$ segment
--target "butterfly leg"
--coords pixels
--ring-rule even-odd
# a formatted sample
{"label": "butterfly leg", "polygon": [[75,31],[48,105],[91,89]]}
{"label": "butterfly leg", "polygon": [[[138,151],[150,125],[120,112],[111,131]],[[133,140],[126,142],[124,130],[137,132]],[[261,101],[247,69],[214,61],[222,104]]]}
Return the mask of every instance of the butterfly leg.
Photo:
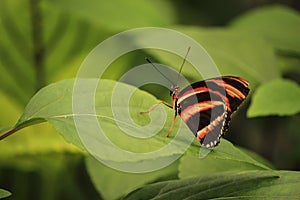
{"label": "butterfly leg", "polygon": [[163,104],[171,108],[173,107],[169,104],[163,101],[161,101],[159,102],[152,107],[148,110],[143,112],[140,112],[140,114],[148,114],[149,113],[156,108],[161,104]]}
{"label": "butterfly leg", "polygon": [[177,114],[176,112],[173,118],[172,123],[168,132],[167,137],[169,137],[171,133],[174,126],[177,115]]}
{"label": "butterfly leg", "polygon": [[[156,108],[161,104],[163,104],[171,108],[173,108],[172,105],[169,104],[163,101],[161,101],[159,102],[149,109],[148,111],[140,112],[140,114],[147,114],[149,113]],[[177,114],[175,111],[174,119],[173,117],[172,123],[168,132],[167,137],[169,137],[171,132],[172,132],[172,130],[174,126]]]}

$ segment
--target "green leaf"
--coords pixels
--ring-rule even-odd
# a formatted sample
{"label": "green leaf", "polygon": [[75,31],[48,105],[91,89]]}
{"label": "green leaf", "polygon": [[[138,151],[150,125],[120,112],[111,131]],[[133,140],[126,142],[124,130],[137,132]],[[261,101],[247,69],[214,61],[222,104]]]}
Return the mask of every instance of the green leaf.
{"label": "green leaf", "polygon": [[[251,87],[254,87],[260,83],[279,77],[279,69],[276,63],[276,58],[272,48],[261,38],[254,36],[250,33],[246,33],[242,31],[218,28],[202,28],[196,27],[174,26],[174,29],[192,38],[205,48],[205,49],[212,58],[222,75],[235,75],[243,77],[249,80]],[[178,71],[183,59],[167,52],[159,51],[154,51],[148,50],[149,53],[155,56],[161,63],[166,64],[174,68]],[[199,81],[203,79],[199,73],[193,68],[198,66],[192,66],[186,63],[182,71],[183,74],[191,81]],[[202,70],[201,73],[207,73],[208,69],[202,66]],[[190,53],[187,60],[188,60],[194,48],[191,48]],[[199,60],[204,60],[200,57],[205,55],[199,55]],[[183,50],[189,48],[183,46]]]}
{"label": "green leaf", "polygon": [[64,0],[60,1],[56,0],[57,1],[46,1],[45,4],[53,9],[58,10],[62,10],[71,14],[71,15],[85,19],[94,24],[100,27],[104,27],[113,30],[125,30],[130,28],[150,26],[165,26],[175,21],[175,17],[173,12],[172,7],[168,2],[156,1],[142,0],[126,2],[121,0],[103,1],[92,0],[88,2],[84,2],[79,0]]}
{"label": "green leaf", "polygon": [[260,169],[270,169],[269,167],[259,162],[254,159],[244,151],[236,147],[231,143],[228,141],[224,140],[224,142],[222,139],[222,146],[220,145],[214,149],[210,156],[218,159],[235,161],[241,165],[241,164],[252,165]]}
{"label": "green leaf", "polygon": [[202,149],[198,146],[192,145],[189,149],[188,153],[180,158],[179,173],[179,178],[186,178],[190,177],[207,175],[221,172],[251,170],[260,170],[264,169],[268,170],[270,165],[266,162],[260,162],[256,160],[263,160],[261,159],[257,159],[258,155],[253,156],[238,148],[233,145],[228,141],[222,138],[220,144],[210,152],[203,158],[199,156]]}
{"label": "green leaf", "polygon": [[[130,110],[131,118],[138,124],[143,126],[149,124],[149,116],[140,115],[139,112],[146,110],[156,103],[157,101],[153,96],[134,87],[123,83],[117,83],[121,89],[118,93],[123,98],[117,98],[115,107],[117,107],[119,112],[118,114],[119,118],[115,119],[112,110],[111,102],[113,92],[117,82],[109,80],[100,80],[95,95],[96,109],[97,113],[95,116],[105,131],[107,137],[119,147],[127,151],[139,153],[151,152],[161,148],[168,144],[172,139],[166,139],[165,136],[172,120],[173,113],[171,109],[164,110],[159,108],[151,113],[151,129],[157,129],[159,133],[150,138],[142,139],[131,137],[124,133],[116,122],[123,124],[126,130],[135,132],[136,134],[145,135],[150,134],[147,128],[138,129],[131,125],[127,120],[128,116],[126,114],[128,109]],[[72,110],[72,100],[74,80],[65,80],[48,86],[39,91],[31,100],[27,106],[23,114],[16,125],[12,130],[16,130],[44,121],[50,122],[62,135],[65,139],[79,147],[84,148],[77,132],[74,122],[74,116],[81,117],[86,122],[83,128],[87,131],[92,133],[96,131],[92,127],[93,120],[88,116],[95,115],[87,112],[75,115]],[[209,156],[251,164],[263,168],[268,168],[240,151],[224,139],[221,143]],[[128,160],[126,156],[104,142],[97,139],[96,150],[104,150],[108,152],[103,159],[119,162],[133,162],[141,160],[146,158],[140,157],[133,157]],[[168,156],[179,156],[183,151],[175,145],[175,147],[166,152],[158,154],[152,155],[151,159]],[[193,138],[185,124],[181,122],[184,132],[177,142],[178,145],[186,142],[191,136]],[[129,104],[124,103],[124,98],[134,90],[136,90],[131,97]],[[199,146],[192,146],[190,151],[194,155],[198,156]],[[82,90],[79,96],[86,98],[94,94]],[[177,130],[181,119],[177,119],[173,133]],[[166,124],[162,119],[165,110],[167,113]],[[96,79],[88,79],[91,83],[95,83]],[[93,142],[96,138],[90,137],[89,142]],[[87,103],[83,102],[83,106]]]}
{"label": "green leaf", "polygon": [[[182,123],[182,135],[178,137],[169,150],[158,154],[153,151],[159,150],[174,140],[165,137],[172,121],[173,113],[171,109],[164,109],[160,107],[151,112],[151,126],[138,129],[128,120],[127,111],[130,110],[131,118],[139,125],[146,126],[150,121],[149,116],[140,114],[141,111],[147,110],[158,101],[153,96],[132,86],[122,83],[118,83],[119,90],[117,94],[122,97],[115,100],[119,118],[115,120],[112,110],[111,102],[113,98],[112,94],[117,83],[116,81],[107,80],[87,79],[88,84],[99,83],[96,92],[86,92],[86,86],[77,94],[85,100],[89,96],[95,95],[96,114],[88,111],[86,113],[74,114],[72,108],[72,101],[74,80],[65,80],[50,85],[40,90],[31,100],[26,107],[24,112],[18,122],[10,131],[14,132],[22,128],[45,121],[50,122],[62,135],[65,139],[79,147],[84,148],[77,132],[74,122],[74,115],[84,121],[82,128],[90,133],[96,133],[93,124],[93,118],[97,119],[105,133],[105,136],[117,146],[125,150],[120,153],[118,149],[102,140],[95,139],[93,135],[88,137],[88,142],[93,144],[97,142],[95,150],[99,152],[107,152],[102,159],[120,162],[127,162],[141,160],[145,160],[145,155],[135,156],[129,158],[125,156],[127,151],[138,153],[153,152],[147,159],[155,159],[160,157],[171,156],[177,157],[183,152],[182,145],[188,145],[187,141],[194,138],[192,134],[185,134],[188,130],[187,126]],[[120,123],[125,129],[141,136],[147,136],[152,129],[157,130],[158,134],[148,139],[132,137],[119,128]],[[129,104],[124,103],[124,98],[133,91]],[[180,123],[176,123],[174,130],[174,134],[177,129]],[[166,125],[162,119],[167,113]],[[81,102],[84,107],[86,102]]]}
{"label": "green leaf", "polygon": [[140,187],[158,180],[166,179],[177,178],[177,171],[178,163],[174,163],[167,167],[160,170],[148,173],[138,174],[127,173],[118,171],[104,165],[98,161],[91,157],[86,157],[86,164],[88,172],[94,185],[104,199],[117,199]]}
{"label": "green leaf", "polygon": [[249,170],[258,170],[263,169],[254,164],[243,161],[239,161],[232,159],[223,159],[214,157],[209,155],[203,159],[199,159],[199,158],[194,156],[190,156],[186,155],[188,156],[184,156],[180,159],[179,172],[179,178],[189,178],[197,176],[202,176],[215,174],[216,173],[234,171],[239,172]]}
{"label": "green leaf", "polygon": [[4,198],[11,196],[11,193],[10,192],[3,189],[0,189],[0,197],[1,199]]}
{"label": "green leaf", "polygon": [[[38,83],[37,70],[39,68],[45,72],[43,80],[45,83],[64,78],[74,77],[78,68],[85,57],[91,49],[108,36],[108,32],[103,29],[100,30],[90,23],[71,17],[61,10],[54,9],[43,5],[45,1],[41,1],[40,11],[42,16],[39,19],[42,24],[42,29],[34,30],[43,35],[41,44],[35,44],[32,37],[32,30],[36,28],[32,27],[30,2],[26,0],[2,0],[0,3],[0,61],[0,90],[12,98],[12,100],[23,106],[29,101],[31,96],[36,92]],[[47,50],[42,52],[42,64],[36,66],[33,56],[36,53],[34,47],[36,45],[42,46],[42,48]]]}
{"label": "green leaf", "polygon": [[240,16],[232,22],[231,27],[234,29],[247,31],[247,32],[263,36],[272,46],[278,50],[297,53],[299,56],[300,50],[300,42],[299,38],[300,26],[300,16],[298,12],[290,8],[278,5],[272,6],[267,6],[256,9],[249,12]]}
{"label": "green leaf", "polygon": [[34,70],[32,69],[33,61],[30,53],[32,52],[31,37],[30,23],[29,9],[29,5],[27,1],[13,1],[4,0],[0,2],[0,36],[1,34],[0,43],[0,80],[1,90],[13,97],[18,103],[25,104],[30,98],[30,97],[34,92],[34,87],[36,83],[34,77]]}
{"label": "green leaf", "polygon": [[229,172],[214,174],[216,175],[198,177],[187,179],[162,182],[149,185],[132,192],[123,199],[157,199],[155,200],[164,199],[232,199],[258,199],[262,198],[267,199],[296,199],[300,198],[300,192],[298,188],[300,181],[300,172],[278,171],[259,170],[257,171]]}
{"label": "green leaf", "polygon": [[83,19],[75,17],[66,10],[49,5],[51,1],[41,1],[41,8],[44,14],[43,19],[45,26],[43,26],[45,48],[48,50],[45,53],[45,68],[46,78],[49,83],[64,79],[75,77],[78,69],[85,58],[93,48],[112,34],[112,33],[103,27],[99,28],[97,25]]}
{"label": "green leaf", "polygon": [[300,112],[300,103],[299,99],[300,93],[300,88],[298,84],[290,80],[282,79],[277,79],[272,81],[271,81],[262,85],[258,88],[254,94],[250,107],[248,110],[247,115],[249,117],[253,117],[273,115],[277,115],[281,116],[292,115],[296,114]]}

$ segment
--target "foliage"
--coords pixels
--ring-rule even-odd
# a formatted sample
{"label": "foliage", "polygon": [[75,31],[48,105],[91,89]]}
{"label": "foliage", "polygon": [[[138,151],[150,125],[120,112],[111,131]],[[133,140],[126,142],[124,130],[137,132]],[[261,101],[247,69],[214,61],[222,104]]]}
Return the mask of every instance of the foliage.
{"label": "foliage", "polygon": [[0,190],[0,198],[5,198],[11,195],[11,193],[5,190],[1,189]]}
{"label": "foliage", "polygon": [[[12,192],[12,198],[24,196],[48,199],[56,199],[67,193],[71,199],[94,198],[115,199],[139,199],[174,197],[188,197],[192,199],[224,197],[238,198],[247,196],[247,198],[299,198],[298,185],[299,173],[295,171],[281,171],[255,153],[238,147],[223,139],[218,147],[203,159],[199,159],[199,146],[196,142],[192,144],[183,156],[170,166],[154,172],[139,174],[134,174],[116,171],[98,162],[87,154],[76,132],[72,111],[72,92],[74,80],[68,78],[74,77],[81,62],[92,48],[109,36],[129,28],[144,26],[161,26],[171,28],[186,34],[201,44],[213,58],[223,75],[236,75],[244,77],[250,81],[251,92],[250,99],[244,106],[251,102],[247,114],[248,118],[261,117],[269,118],[268,115],[287,116],[297,122],[290,122],[284,127],[293,127],[295,141],[300,141],[299,132],[298,115],[300,108],[299,67],[300,49],[299,38],[300,16],[298,12],[283,6],[267,6],[248,12],[237,17],[224,27],[206,27],[179,25],[176,20],[175,4],[167,1],[154,1],[144,0],[133,3],[118,0],[108,3],[92,0],[88,4],[80,1],[1,0],[0,5],[0,104],[2,116],[0,122],[1,137],[11,135],[1,141],[0,172],[0,187],[4,187]],[[165,89],[152,86],[145,88],[148,92],[137,89],[130,101],[130,114],[135,123],[142,126],[151,123],[160,128],[160,118],[166,110],[167,115],[166,122],[157,135],[146,141],[136,140],[124,134],[114,121],[114,117],[110,109],[110,98],[112,90],[117,83],[118,78],[133,66],[144,63],[144,55],[149,55],[159,62],[169,65],[177,70],[182,59],[167,52],[148,49],[130,53],[116,60],[107,71],[101,83],[101,89],[96,91],[97,119],[113,135],[107,135],[115,144],[129,151],[138,152],[146,152],[159,149],[170,141],[165,136],[172,120],[173,110],[165,108],[154,111],[151,117],[139,115],[140,111],[146,110],[160,99],[169,99]],[[79,180],[73,179],[82,161],[87,165],[79,170],[87,170],[92,182],[86,187],[78,184]],[[106,159],[110,161],[138,163],[145,160],[138,158],[127,160],[122,157],[114,157],[115,153],[113,149],[109,149]],[[187,63],[182,73],[191,81],[198,81],[202,77],[194,73],[193,67]],[[155,159],[181,154],[179,149],[174,148],[170,151],[150,158]],[[246,130],[239,126],[239,137],[245,137],[254,135],[256,129]],[[135,87],[120,83],[124,96]],[[11,194],[0,188],[0,198],[5,198]],[[119,101],[120,113],[125,115],[126,110]],[[106,148],[104,144],[97,140],[99,149]],[[42,187],[44,196],[33,187]],[[132,130],[124,117],[123,125]],[[9,188],[4,180],[12,180]],[[179,118],[176,122],[175,131],[180,123]],[[148,130],[144,129],[140,134],[147,134]],[[28,180],[34,181],[31,189]],[[299,157],[294,158],[299,162]]]}
{"label": "foliage", "polygon": [[[242,171],[240,172],[227,172],[214,174],[209,176],[205,175],[203,176],[180,180],[175,180],[157,183],[146,186],[143,188],[135,191],[128,195],[125,199],[167,199],[165,198],[180,199],[186,198],[189,199],[202,199],[223,198],[254,199],[265,198],[270,199],[274,198],[279,199],[292,198],[299,198],[299,192],[297,188],[300,180],[294,177],[298,177],[299,173],[295,172],[281,171],[283,172],[261,171]],[[281,190],[282,186],[286,189]]]}
{"label": "foliage", "polygon": [[[299,86],[294,82],[289,80],[281,79],[275,79],[263,85],[258,88],[253,96],[253,102],[252,106],[248,109],[248,116],[251,117],[263,116],[272,115],[291,115],[296,114],[300,112],[300,101],[299,103],[300,90]],[[271,99],[273,99],[272,104],[268,99],[264,97],[267,96]]]}

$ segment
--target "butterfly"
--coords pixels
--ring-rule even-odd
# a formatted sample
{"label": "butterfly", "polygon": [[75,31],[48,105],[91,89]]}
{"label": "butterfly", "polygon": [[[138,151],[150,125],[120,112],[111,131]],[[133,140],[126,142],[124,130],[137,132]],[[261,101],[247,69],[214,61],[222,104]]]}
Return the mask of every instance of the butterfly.
{"label": "butterfly", "polygon": [[[189,128],[198,140],[202,146],[211,149],[218,145],[222,136],[228,129],[232,114],[246,98],[250,90],[249,87],[249,82],[243,78],[235,76],[221,76],[193,83],[181,90],[177,85],[173,84],[170,90],[170,94],[172,98],[172,105],[162,101],[158,103],[149,110],[145,112],[141,112],[142,115],[148,113],[160,104],[163,104],[173,109],[175,112],[172,123],[167,136],[169,136],[172,131],[177,115],[179,115]],[[145,59],[149,62],[157,69],[151,62],[152,61]],[[182,66],[180,70],[181,72]]]}

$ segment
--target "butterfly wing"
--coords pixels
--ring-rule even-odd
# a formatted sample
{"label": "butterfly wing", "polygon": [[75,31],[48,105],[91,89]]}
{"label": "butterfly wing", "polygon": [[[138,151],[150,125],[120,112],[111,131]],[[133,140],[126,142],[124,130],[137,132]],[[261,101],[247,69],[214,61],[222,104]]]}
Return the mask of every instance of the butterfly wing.
{"label": "butterfly wing", "polygon": [[[206,85],[214,91],[219,91],[222,95],[222,97],[225,101],[227,106],[227,110],[230,116],[234,111],[236,111],[238,107],[245,99],[250,91],[248,87],[249,85],[248,81],[240,77],[232,76],[222,76],[224,77],[209,79],[205,81]],[[223,92],[225,89],[225,97],[223,96],[224,92]]]}
{"label": "butterfly wing", "polygon": [[228,128],[230,116],[244,100],[249,92],[248,83],[246,80],[238,77],[230,76],[224,76],[210,79],[194,83],[180,91],[177,97],[177,101],[178,113],[203,146],[208,148],[212,148],[218,144],[222,135]]}

